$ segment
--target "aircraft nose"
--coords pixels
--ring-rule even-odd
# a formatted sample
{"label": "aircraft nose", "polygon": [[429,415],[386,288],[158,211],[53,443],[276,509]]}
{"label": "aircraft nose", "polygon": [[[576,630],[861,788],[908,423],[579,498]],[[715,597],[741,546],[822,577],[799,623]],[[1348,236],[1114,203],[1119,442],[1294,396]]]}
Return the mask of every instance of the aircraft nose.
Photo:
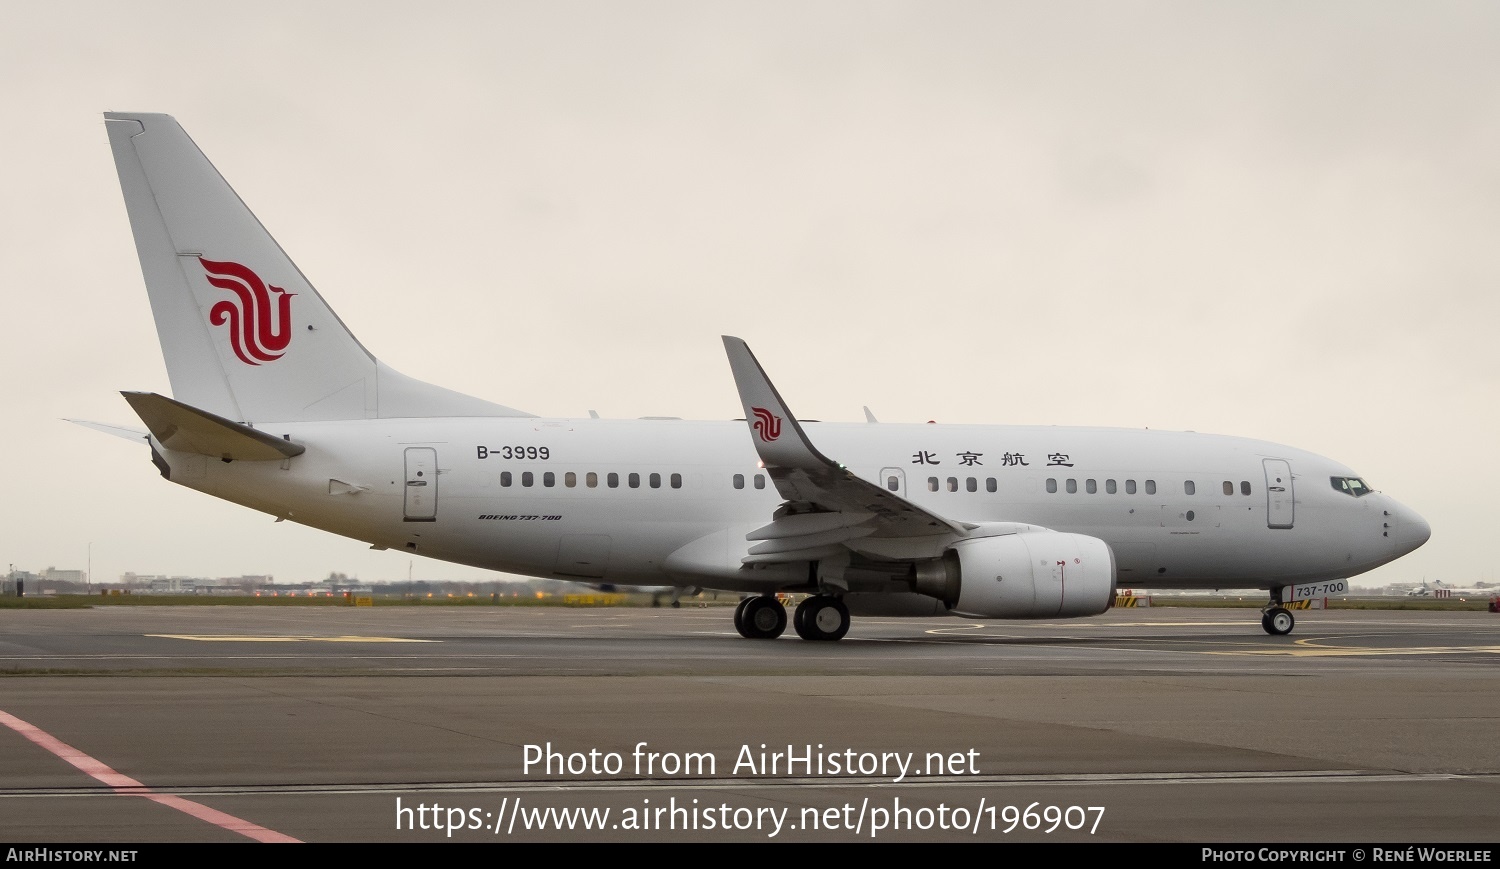
{"label": "aircraft nose", "polygon": [[1393,519],[1392,526],[1392,541],[1399,555],[1403,555],[1415,550],[1427,542],[1431,535],[1431,526],[1427,521],[1412,509],[1393,501],[1390,510]]}

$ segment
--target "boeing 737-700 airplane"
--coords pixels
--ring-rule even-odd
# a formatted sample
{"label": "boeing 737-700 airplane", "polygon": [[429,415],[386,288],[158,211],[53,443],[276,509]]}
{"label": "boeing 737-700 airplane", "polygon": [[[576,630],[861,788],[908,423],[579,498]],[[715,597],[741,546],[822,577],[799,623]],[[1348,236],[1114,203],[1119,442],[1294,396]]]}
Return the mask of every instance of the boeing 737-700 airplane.
{"label": "boeing 737-700 airplane", "polygon": [[803,423],[795,417],[743,340],[722,339],[746,418],[740,421],[618,420],[541,417],[408,378],[383,364],[360,344],[176,122],[160,114],[108,113],[107,128],[174,396],[123,393],[148,430],[125,435],[148,442],[156,468],[170,481],[276,516],[390,549],[511,573],[613,585],[700,587],[742,593],[733,623],[746,638],[777,638],[789,621],[778,592],[808,594],[790,621],[804,640],[839,640],[856,613],[1007,619],[1089,617],[1110,608],[1117,587],[1260,588],[1270,591],[1261,626],[1275,636],[1293,630],[1285,600],[1341,592],[1345,579],[1412,552],[1430,537],[1426,521],[1336,461],[1286,446],[1229,436],[1104,428]]}

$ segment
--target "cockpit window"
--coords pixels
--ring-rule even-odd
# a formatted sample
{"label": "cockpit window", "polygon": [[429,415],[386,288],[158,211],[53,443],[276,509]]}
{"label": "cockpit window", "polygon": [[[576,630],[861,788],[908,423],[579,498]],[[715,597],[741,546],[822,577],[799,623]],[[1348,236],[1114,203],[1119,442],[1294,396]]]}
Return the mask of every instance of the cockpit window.
{"label": "cockpit window", "polygon": [[1355,497],[1359,497],[1369,494],[1373,491],[1361,478],[1353,477],[1330,477],[1332,486],[1336,490]]}

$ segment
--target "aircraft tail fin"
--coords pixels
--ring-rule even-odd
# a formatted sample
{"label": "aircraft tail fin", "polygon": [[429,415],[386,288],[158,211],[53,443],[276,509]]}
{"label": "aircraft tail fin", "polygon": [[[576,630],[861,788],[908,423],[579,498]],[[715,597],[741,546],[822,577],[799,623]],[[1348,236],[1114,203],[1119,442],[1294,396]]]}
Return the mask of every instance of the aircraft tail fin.
{"label": "aircraft tail fin", "polygon": [[174,396],[183,403],[231,421],[301,421],[444,416],[528,416],[532,415],[409,378],[384,365],[361,345],[172,116],[159,114],[105,113],[106,124]]}

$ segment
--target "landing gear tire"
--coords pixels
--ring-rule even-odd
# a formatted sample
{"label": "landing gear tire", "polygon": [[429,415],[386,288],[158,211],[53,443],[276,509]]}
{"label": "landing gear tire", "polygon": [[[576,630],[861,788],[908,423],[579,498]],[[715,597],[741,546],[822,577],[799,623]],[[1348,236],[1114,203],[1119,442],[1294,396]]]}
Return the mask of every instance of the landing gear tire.
{"label": "landing gear tire", "polygon": [[785,630],[787,623],[787,616],[784,606],[773,596],[747,598],[737,607],[734,619],[736,630],[746,639],[773,639],[779,637]]}
{"label": "landing gear tire", "polygon": [[1286,635],[1292,631],[1295,624],[1295,619],[1291,612],[1281,607],[1273,607],[1266,611],[1262,618],[1262,627],[1269,634],[1276,636]]}
{"label": "landing gear tire", "polygon": [[812,641],[837,641],[846,635],[850,626],[850,617],[847,607],[837,598],[824,595],[820,595],[805,600],[797,607],[794,617],[794,627],[797,633],[802,639]]}

